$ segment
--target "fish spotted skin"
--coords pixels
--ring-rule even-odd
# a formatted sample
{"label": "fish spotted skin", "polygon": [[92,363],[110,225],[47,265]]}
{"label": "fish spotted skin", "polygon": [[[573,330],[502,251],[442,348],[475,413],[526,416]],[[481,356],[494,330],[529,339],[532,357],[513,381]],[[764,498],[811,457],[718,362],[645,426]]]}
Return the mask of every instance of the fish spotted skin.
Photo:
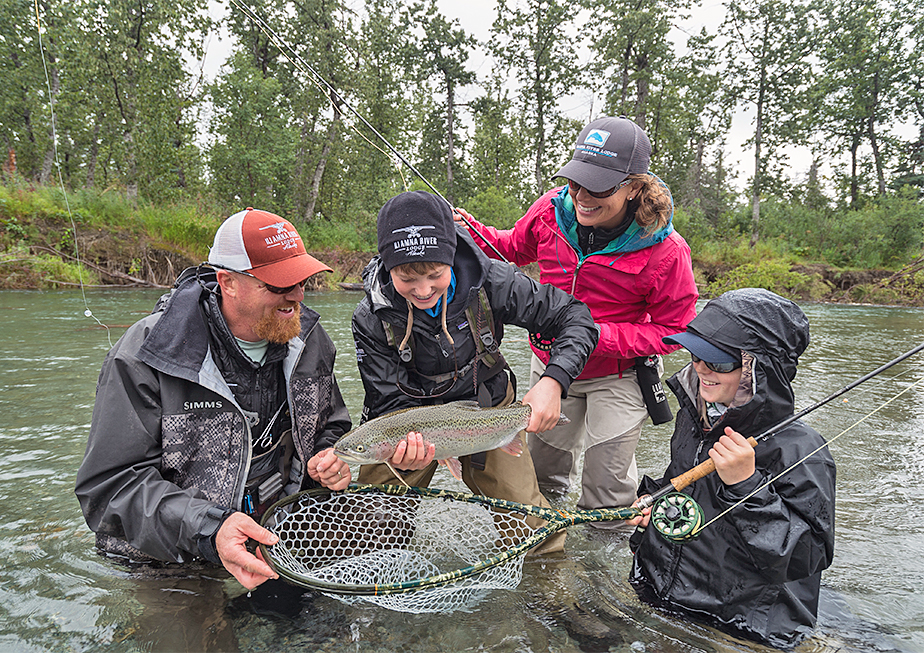
{"label": "fish spotted skin", "polygon": [[[399,442],[405,439],[409,432],[420,432],[424,440],[435,445],[435,459],[443,460],[509,446],[517,434],[527,426],[531,413],[531,407],[517,402],[504,407],[483,408],[473,401],[458,401],[439,405],[417,407],[397,411],[365,422],[340,438],[334,446],[334,453],[345,462],[364,464],[381,463],[391,458]],[[567,418],[562,414],[559,424],[568,423]],[[507,451],[519,455],[515,451],[512,447]]]}

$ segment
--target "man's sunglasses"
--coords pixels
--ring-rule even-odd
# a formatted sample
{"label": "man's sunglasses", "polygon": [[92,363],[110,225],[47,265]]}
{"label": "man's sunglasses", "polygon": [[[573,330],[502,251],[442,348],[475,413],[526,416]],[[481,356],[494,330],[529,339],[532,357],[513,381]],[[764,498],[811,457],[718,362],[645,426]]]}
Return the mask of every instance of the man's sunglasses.
{"label": "man's sunglasses", "polygon": [[694,363],[698,362],[702,362],[708,369],[718,373],[728,373],[743,366],[741,361],[737,361],[730,363],[714,363],[703,360],[691,353],[691,358]]}
{"label": "man's sunglasses", "polygon": [[630,184],[631,180],[627,179],[607,191],[599,192],[591,191],[573,180],[568,179],[569,189],[576,195],[582,188],[592,197],[599,199],[603,199],[612,196],[622,188]]}
{"label": "man's sunglasses", "polygon": [[299,287],[304,289],[308,279],[287,287],[279,287],[268,284],[260,280],[251,273],[234,269],[219,265],[210,263],[209,265],[214,268],[247,276],[257,280],[265,289],[271,293],[279,295],[284,295],[288,294]]}

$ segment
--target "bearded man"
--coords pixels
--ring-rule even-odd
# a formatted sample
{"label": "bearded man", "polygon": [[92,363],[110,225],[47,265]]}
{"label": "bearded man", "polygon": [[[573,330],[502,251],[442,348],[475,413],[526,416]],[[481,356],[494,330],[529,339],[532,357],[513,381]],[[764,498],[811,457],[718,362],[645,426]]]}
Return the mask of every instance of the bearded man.
{"label": "bearded man", "polygon": [[279,497],[319,484],[338,491],[350,483],[350,468],[333,454],[331,445],[352,426],[334,375],[335,346],[319,323],[319,315],[301,304],[308,277],[331,269],[307,254],[300,236],[290,222],[269,212],[247,209],[228,218],[217,230],[208,263],[184,271],[151,314],[130,327],[105,358],[101,370],[86,453],[77,475],[76,493],[99,550],[141,562],[159,561],[186,564],[201,560],[224,566],[248,590],[277,575],[257,553],[247,550],[248,538],[271,546],[278,539],[255,521]]}

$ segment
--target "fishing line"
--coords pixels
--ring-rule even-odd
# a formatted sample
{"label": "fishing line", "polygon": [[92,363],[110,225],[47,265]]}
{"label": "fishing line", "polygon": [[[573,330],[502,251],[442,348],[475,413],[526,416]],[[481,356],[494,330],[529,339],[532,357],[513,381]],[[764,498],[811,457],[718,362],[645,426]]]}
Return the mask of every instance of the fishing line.
{"label": "fishing line", "polygon": [[814,454],[825,448],[842,436],[890,404],[904,394],[924,382],[924,376],[902,390],[892,397],[833,437],[775,476],[764,483],[704,524],[693,530],[689,537],[694,537],[708,526],[722,517],[751,497],[803,463]]}
{"label": "fishing line", "polygon": [[[456,211],[454,207],[416,167],[404,156],[329,83],[318,71],[309,64],[261,18],[257,15],[255,11],[241,0],[230,0],[233,4],[239,8],[250,18],[255,21],[262,31],[271,38],[283,54],[295,65],[294,60],[285,53],[287,49],[301,66],[300,70],[309,72],[315,84],[334,105],[332,98],[335,97],[380,140],[397,159],[406,166],[437,196],[447,204],[454,215],[458,215],[471,231],[479,236],[498,257],[506,263],[511,263],[496,247],[479,232],[465,215]],[[339,111],[339,107],[334,106],[335,111]],[[355,126],[351,126],[355,131]]]}
{"label": "fishing line", "polygon": [[[257,26],[277,47],[282,55],[298,70],[307,74],[308,79],[321,93],[327,100],[334,111],[343,114],[333,99],[332,95],[336,97],[384,142],[389,143],[352,108],[332,86],[302,59],[288,43],[282,40],[254,10],[239,0],[230,1],[244,12]],[[399,164],[392,159],[388,152],[383,150],[358,129],[354,123],[345,121],[345,124],[372,147],[382,153],[394,167],[401,178],[404,189],[409,187]]]}
{"label": "fishing line", "polygon": [[[669,483],[653,493],[640,497],[634,505],[640,510],[651,507],[653,516],[655,509],[664,508],[665,502],[672,505],[663,511],[664,530],[655,524],[658,531],[668,539],[676,541],[687,539],[700,530],[703,515],[701,507],[689,496],[681,492],[684,488],[716,471],[715,462],[710,458],[672,479]],[[830,402],[900,362],[924,350],[924,342],[845,386],[818,402],[790,416],[756,436],[746,438],[752,447],[757,447],[759,443],[771,437],[797,420]],[[919,381],[904,390],[900,394],[917,385]],[[879,406],[874,413],[884,406]]]}
{"label": "fishing line", "polygon": [[84,316],[93,319],[101,326],[106,329],[107,337],[110,348],[113,346],[110,328],[95,316],[89,306],[85,290],[83,276],[83,266],[80,258],[76,224],[73,218],[66,189],[64,184],[59,160],[54,102],[44,50],[40,14],[38,0],[34,0],[39,49],[40,55],[42,61],[49,101],[54,159],[58,181],[64,200],[67,213],[71,224],[73,236],[75,257],[77,264],[79,286],[85,307]]}

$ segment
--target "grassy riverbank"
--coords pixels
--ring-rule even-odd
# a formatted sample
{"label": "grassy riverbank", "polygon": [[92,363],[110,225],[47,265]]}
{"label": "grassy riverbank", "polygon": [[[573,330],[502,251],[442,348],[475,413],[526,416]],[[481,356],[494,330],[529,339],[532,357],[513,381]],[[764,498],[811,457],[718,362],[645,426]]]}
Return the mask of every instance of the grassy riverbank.
{"label": "grassy riverbank", "polygon": [[[19,180],[9,180],[0,186],[0,289],[43,289],[88,286],[170,286],[181,269],[205,260],[214,232],[228,214],[205,200],[155,206],[139,201],[131,202],[115,191],[78,191],[65,195],[57,188],[35,186]],[[677,209],[674,224],[691,245],[697,282],[702,295],[707,298],[736,287],[762,287],[797,300],[916,306],[924,305],[924,257],[897,262],[891,267],[838,266],[817,257],[800,256],[800,248],[781,236],[763,238],[751,248],[747,236],[734,230],[735,215],[729,217],[729,225],[719,225],[723,238],[716,238],[716,225],[702,225],[697,218]],[[367,215],[360,221],[328,221],[320,218],[309,225],[297,224],[309,250],[335,270],[332,275],[318,275],[314,288],[338,289],[340,282],[356,283],[375,249],[375,227]]]}

